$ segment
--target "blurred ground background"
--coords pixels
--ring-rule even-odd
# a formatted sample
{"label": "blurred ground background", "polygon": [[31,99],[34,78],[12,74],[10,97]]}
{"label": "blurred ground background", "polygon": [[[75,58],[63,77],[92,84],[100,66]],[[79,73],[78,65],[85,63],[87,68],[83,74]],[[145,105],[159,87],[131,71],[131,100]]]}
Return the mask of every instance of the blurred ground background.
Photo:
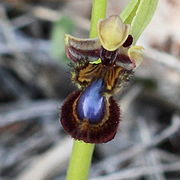
{"label": "blurred ground background", "polygon": [[[76,88],[70,83],[69,63],[64,54],[63,36],[65,32],[81,37],[87,37],[90,23],[91,1],[87,0],[0,0],[0,7],[0,179],[5,180],[13,179],[26,180],[64,180],[67,165],[73,140],[65,134],[59,122],[59,113],[61,105],[66,96]],[[159,0],[159,4],[155,15],[151,23],[141,37],[138,44],[145,46],[144,61],[135,74],[129,85],[122,95],[116,96],[122,110],[122,121],[115,139],[107,144],[96,145],[90,176],[90,180],[120,180],[124,179],[141,180],[180,180],[180,58],[180,20],[180,0]],[[108,0],[108,15],[118,14],[129,1],[116,0]]]}

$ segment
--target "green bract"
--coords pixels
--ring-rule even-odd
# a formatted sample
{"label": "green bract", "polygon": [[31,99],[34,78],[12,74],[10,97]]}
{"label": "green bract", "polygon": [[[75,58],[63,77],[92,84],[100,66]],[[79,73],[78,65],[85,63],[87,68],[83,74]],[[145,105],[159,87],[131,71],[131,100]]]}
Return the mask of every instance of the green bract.
{"label": "green bract", "polygon": [[132,35],[134,39],[133,43],[135,44],[139,37],[142,33],[146,27],[149,23],[154,13],[157,6],[158,0],[131,0],[131,1],[125,9],[120,15],[120,16],[122,20],[125,24],[130,24],[131,26],[130,34]]}

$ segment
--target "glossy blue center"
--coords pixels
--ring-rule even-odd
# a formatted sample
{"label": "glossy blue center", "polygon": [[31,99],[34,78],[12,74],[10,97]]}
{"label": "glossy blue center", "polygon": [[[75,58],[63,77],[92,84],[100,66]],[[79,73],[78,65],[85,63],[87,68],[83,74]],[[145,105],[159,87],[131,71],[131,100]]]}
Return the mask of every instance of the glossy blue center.
{"label": "glossy blue center", "polygon": [[88,119],[90,123],[98,123],[102,118],[104,113],[105,105],[104,98],[102,95],[103,83],[102,79],[98,79],[100,80],[94,80],[85,90],[81,95],[78,101],[77,106],[77,112],[80,119]]}

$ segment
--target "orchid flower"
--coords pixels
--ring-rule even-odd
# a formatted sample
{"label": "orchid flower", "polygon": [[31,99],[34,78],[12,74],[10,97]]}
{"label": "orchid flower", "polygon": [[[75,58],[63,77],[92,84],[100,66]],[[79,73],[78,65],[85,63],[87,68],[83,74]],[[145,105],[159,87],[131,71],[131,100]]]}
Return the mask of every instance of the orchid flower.
{"label": "orchid flower", "polygon": [[142,62],[142,53],[143,47],[139,46],[133,45],[133,38],[130,32],[130,25],[123,23],[119,16],[114,15],[104,19],[100,20],[97,25],[98,38],[89,39],[80,39],[67,34],[65,36],[65,48],[67,57],[72,60],[73,64],[72,77],[72,81],[76,84],[79,89],[68,96],[62,107],[61,116],[61,122],[66,132],[70,134],[74,139],[81,140],[88,143],[104,143],[113,139],[116,133],[120,119],[120,110],[119,106],[112,96],[118,92],[122,92],[123,88],[127,83],[135,70]]}

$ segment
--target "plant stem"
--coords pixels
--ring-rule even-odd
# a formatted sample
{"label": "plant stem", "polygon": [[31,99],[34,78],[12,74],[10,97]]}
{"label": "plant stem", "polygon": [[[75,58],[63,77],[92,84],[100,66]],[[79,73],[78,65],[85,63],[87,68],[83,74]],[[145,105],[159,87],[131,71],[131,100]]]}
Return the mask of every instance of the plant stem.
{"label": "plant stem", "polygon": [[107,0],[93,0],[92,10],[91,15],[91,24],[89,36],[92,38],[97,37],[97,23],[99,20],[100,19],[105,18],[106,16],[106,12]]}
{"label": "plant stem", "polygon": [[67,180],[86,180],[88,176],[89,168],[90,168],[91,160],[94,148],[94,144],[84,143],[85,142],[75,140],[73,146],[71,158],[67,174]]}
{"label": "plant stem", "polygon": [[[85,143],[81,141],[74,140],[71,157],[68,169],[67,174],[66,180],[87,180],[88,178],[89,170],[93,153],[94,148],[94,144]],[[92,38],[97,37],[97,28],[96,28],[98,20],[106,17],[106,10],[107,0],[93,0],[92,10],[91,17],[91,24],[89,36]]]}

